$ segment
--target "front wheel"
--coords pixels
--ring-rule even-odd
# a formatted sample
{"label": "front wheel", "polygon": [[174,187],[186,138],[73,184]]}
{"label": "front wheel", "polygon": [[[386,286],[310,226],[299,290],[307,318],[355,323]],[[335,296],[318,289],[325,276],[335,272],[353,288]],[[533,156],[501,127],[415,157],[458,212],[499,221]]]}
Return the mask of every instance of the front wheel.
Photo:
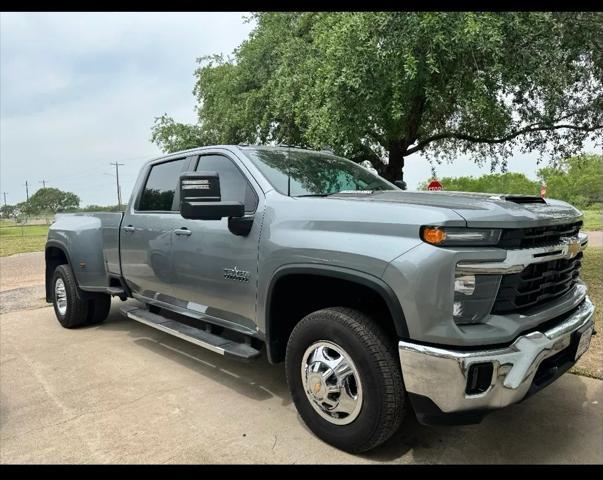
{"label": "front wheel", "polygon": [[349,452],[357,453],[369,450],[383,443],[399,428],[405,413],[405,395],[401,371],[395,349],[395,341],[387,337],[375,322],[361,312],[348,308],[338,307],[325,309],[309,314],[297,324],[289,338],[286,355],[286,366],[287,380],[293,400],[303,421],[319,438],[336,447]]}

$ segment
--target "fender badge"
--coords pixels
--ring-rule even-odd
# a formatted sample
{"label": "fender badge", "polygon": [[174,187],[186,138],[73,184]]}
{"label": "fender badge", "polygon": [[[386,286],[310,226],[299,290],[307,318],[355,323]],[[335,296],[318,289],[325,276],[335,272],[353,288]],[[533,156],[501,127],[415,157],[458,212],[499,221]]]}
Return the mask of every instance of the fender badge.
{"label": "fender badge", "polygon": [[248,271],[238,269],[236,266],[232,268],[224,268],[224,278],[228,279],[241,281],[248,282],[250,274]]}

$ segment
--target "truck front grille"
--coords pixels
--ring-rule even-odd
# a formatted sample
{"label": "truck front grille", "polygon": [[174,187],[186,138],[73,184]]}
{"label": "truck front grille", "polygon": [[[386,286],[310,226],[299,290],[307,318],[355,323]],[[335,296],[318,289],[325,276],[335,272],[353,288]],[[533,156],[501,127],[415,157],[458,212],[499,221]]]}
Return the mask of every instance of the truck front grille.
{"label": "truck front grille", "polygon": [[502,248],[512,249],[525,248],[532,248],[559,244],[562,237],[572,237],[577,236],[582,225],[582,221],[572,223],[550,226],[515,229],[504,229],[498,246]]}
{"label": "truck front grille", "polygon": [[520,313],[533,307],[540,306],[557,298],[570,291],[575,284],[579,275],[583,255],[581,251],[572,259],[562,259],[528,265],[521,273],[505,275],[502,278],[498,293],[492,309],[492,314]]}

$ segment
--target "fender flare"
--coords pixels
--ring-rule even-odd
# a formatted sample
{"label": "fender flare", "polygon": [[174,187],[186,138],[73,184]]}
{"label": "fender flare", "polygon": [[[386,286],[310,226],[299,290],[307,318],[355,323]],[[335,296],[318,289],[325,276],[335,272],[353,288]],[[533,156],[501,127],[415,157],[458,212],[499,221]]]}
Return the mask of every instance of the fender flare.
{"label": "fender flare", "polygon": [[[45,285],[46,301],[51,303],[51,291],[50,280],[52,280],[52,277],[49,278],[49,272],[47,271],[48,267],[47,262],[47,252],[49,248],[56,248],[62,252],[65,256],[69,265],[72,265],[72,263],[68,250],[65,245],[61,242],[57,240],[47,240],[44,250],[45,270]],[[80,284],[79,283],[76,276],[76,283]]]}
{"label": "fender flare", "polygon": [[403,310],[397,297],[391,287],[381,279],[373,275],[356,270],[348,268],[315,264],[294,264],[283,266],[277,269],[271,279],[267,291],[265,307],[265,335],[267,351],[269,361],[273,364],[271,331],[272,333],[274,319],[271,318],[271,307],[274,288],[280,279],[288,275],[301,274],[318,275],[353,282],[369,288],[379,295],[385,302],[392,318],[397,335],[401,339],[409,339],[409,332]]}

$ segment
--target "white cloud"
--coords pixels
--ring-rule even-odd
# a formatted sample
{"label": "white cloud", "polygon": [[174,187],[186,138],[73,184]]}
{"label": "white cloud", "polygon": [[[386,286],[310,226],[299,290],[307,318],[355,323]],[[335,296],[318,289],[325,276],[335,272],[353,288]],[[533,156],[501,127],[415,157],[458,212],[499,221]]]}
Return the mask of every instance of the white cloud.
{"label": "white cloud", "polygon": [[24,180],[34,186],[30,193],[40,186],[37,182],[45,178],[51,185],[78,193],[83,204],[94,203],[106,204],[115,202],[115,184],[109,162],[118,160],[126,164],[120,171],[123,196],[127,198],[143,161],[158,154],[158,149],[149,142],[153,118],[167,112],[181,121],[194,121],[193,75],[196,57],[214,53],[230,53],[248,34],[253,25],[243,22],[241,13],[137,13],[115,14],[39,13],[31,14],[3,13],[0,17],[0,59],[1,65],[0,188],[8,193],[8,201],[14,203],[25,199]]}

